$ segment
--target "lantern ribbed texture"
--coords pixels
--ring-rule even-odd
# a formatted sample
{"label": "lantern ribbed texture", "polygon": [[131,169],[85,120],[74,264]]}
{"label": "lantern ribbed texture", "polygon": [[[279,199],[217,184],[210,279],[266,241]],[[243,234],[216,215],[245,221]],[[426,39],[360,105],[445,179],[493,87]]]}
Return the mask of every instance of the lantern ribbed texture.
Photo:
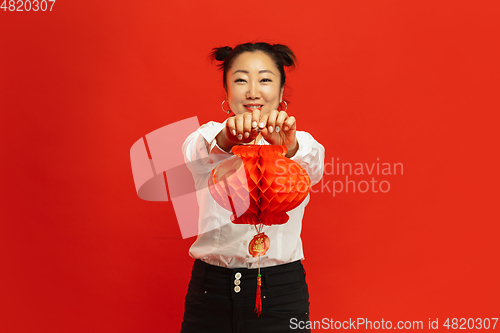
{"label": "lantern ribbed texture", "polygon": [[284,156],[287,151],[286,147],[277,145],[242,145],[233,147],[232,151],[235,156],[224,161],[215,168],[209,178],[209,187],[211,195],[222,207],[233,212],[232,222],[236,224],[252,224],[277,225],[286,223],[289,218],[286,212],[295,208],[307,197],[311,183],[306,171],[297,163]]}

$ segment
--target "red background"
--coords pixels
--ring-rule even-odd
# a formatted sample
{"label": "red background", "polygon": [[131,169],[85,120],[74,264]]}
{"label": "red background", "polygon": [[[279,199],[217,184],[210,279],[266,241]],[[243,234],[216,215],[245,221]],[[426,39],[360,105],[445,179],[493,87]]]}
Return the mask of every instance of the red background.
{"label": "red background", "polygon": [[[131,171],[129,151],[133,143],[146,134],[165,125],[196,115],[202,122],[225,119],[219,105],[224,97],[220,72],[206,58],[212,47],[262,40],[289,45],[299,58],[299,67],[290,73],[285,95],[290,100],[289,113],[296,116],[299,128],[313,134],[326,148],[326,160],[356,163],[404,163],[404,175],[376,176],[377,181],[389,180],[391,187],[388,193],[313,193],[304,221],[303,238],[311,305],[311,319],[331,318],[339,320],[362,317],[371,320],[422,320],[427,325],[428,319],[499,317],[498,175],[499,45],[499,7],[497,1],[333,1],[313,2],[291,1],[176,1],[58,1],[51,12],[0,12],[1,209],[0,216],[0,332],[178,332],[180,326],[192,261],[187,252],[193,239],[182,240],[171,203],[143,202],[136,194]],[[325,182],[345,179],[337,175],[325,175]],[[372,176],[357,176],[356,180],[370,180]]]}

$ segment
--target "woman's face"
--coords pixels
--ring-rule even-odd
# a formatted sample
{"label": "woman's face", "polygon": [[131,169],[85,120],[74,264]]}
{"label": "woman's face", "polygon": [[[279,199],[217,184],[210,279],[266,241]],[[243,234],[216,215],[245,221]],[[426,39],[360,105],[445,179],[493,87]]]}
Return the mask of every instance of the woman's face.
{"label": "woman's face", "polygon": [[251,113],[258,108],[263,116],[273,110],[277,109],[282,98],[283,90],[280,86],[280,72],[271,58],[265,52],[259,51],[253,52],[245,52],[239,55],[234,59],[231,67],[227,72],[227,94],[229,105],[234,114]]}

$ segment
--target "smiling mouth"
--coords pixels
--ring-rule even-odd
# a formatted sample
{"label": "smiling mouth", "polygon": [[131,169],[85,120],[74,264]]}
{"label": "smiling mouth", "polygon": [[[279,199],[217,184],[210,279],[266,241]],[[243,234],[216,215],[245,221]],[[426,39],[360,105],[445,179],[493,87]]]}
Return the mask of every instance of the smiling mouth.
{"label": "smiling mouth", "polygon": [[262,109],[263,105],[244,105],[245,108],[249,111],[259,110]]}

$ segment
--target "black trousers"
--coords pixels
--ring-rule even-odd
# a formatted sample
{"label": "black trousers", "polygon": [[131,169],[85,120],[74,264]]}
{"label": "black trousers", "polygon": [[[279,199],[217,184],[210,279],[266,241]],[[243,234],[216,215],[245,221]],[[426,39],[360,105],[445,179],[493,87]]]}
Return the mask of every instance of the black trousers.
{"label": "black trousers", "polygon": [[262,311],[259,317],[255,311],[257,279],[257,269],[236,268],[232,269],[210,265],[200,260],[195,260],[191,279],[185,301],[185,311],[182,325],[181,333],[237,333],[270,332],[276,333],[283,332],[311,332],[307,330],[291,329],[296,327],[296,322],[309,320],[309,296],[308,289],[305,279],[305,271],[300,261],[265,268],[261,268],[261,277]]}

